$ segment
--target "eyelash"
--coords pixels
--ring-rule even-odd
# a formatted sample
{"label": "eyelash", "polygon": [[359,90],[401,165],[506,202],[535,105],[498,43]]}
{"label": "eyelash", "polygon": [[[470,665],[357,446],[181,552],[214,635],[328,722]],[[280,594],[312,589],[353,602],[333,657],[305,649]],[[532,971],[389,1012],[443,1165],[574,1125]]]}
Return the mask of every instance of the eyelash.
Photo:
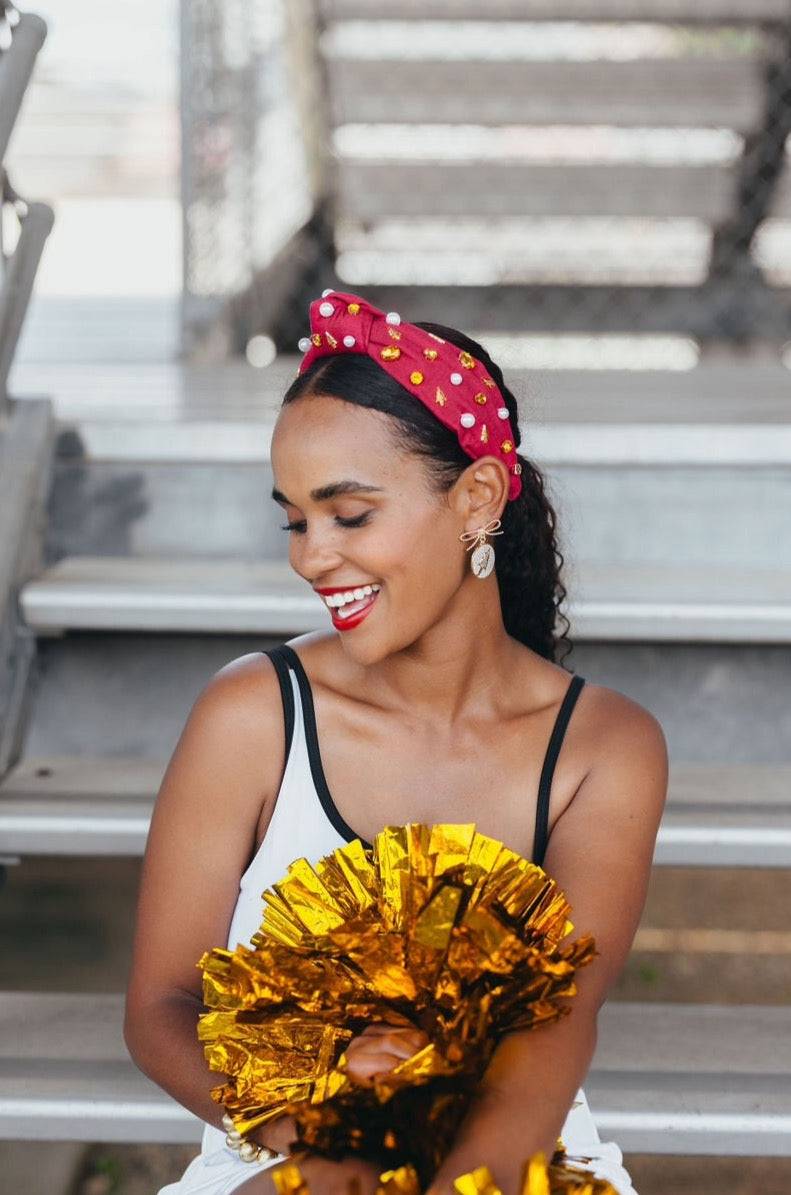
{"label": "eyelash", "polygon": [[[344,519],[336,515],[336,521],[338,525],[346,529],[351,529],[360,527],[366,524],[370,518],[371,512],[369,511],[353,518]],[[285,531],[301,534],[306,531],[306,520],[302,520],[295,522],[291,522],[283,525],[281,529]]]}

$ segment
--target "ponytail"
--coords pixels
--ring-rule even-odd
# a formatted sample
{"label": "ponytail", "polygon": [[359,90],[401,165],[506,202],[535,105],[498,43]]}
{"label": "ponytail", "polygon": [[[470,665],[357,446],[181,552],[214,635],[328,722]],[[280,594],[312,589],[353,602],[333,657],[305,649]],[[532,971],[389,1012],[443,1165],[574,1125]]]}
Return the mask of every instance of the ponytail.
{"label": "ponytail", "polygon": [[507,633],[546,659],[558,660],[560,644],[565,648],[560,654],[561,660],[568,652],[568,618],[560,611],[567,594],[560,575],[564,561],[557,545],[555,513],[547,495],[543,475],[535,465],[520,455],[522,487],[520,495],[507,504],[502,516],[502,534],[497,544],[496,567],[504,623]]}

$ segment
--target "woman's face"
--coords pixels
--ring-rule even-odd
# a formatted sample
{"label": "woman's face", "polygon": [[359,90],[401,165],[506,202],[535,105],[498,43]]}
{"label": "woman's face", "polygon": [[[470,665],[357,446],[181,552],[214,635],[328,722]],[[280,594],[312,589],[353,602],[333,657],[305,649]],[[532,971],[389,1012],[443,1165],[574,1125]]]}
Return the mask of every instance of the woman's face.
{"label": "woman's face", "polygon": [[310,396],[298,399],[281,410],[272,440],[274,496],[286,512],[290,536],[289,557],[292,566],[324,599],[336,628],[343,633],[346,646],[361,662],[370,663],[409,646],[446,616],[467,575],[467,558],[458,537],[465,526],[458,512],[432,485],[425,460],[399,446],[390,417],[328,396]]}

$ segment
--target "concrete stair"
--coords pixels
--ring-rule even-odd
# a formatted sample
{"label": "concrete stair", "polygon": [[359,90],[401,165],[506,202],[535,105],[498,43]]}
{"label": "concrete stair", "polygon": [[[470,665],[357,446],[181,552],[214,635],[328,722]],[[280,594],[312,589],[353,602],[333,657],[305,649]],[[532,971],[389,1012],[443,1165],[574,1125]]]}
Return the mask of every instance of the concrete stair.
{"label": "concrete stair", "polygon": [[[0,782],[0,842],[3,853],[15,855],[141,855],[144,850],[151,812],[167,761],[134,757],[68,756],[45,758],[28,757]],[[691,765],[676,767],[672,773],[666,811],[657,841],[654,862],[656,866],[753,867],[791,868],[791,765],[718,767]]]}
{"label": "concrete stair", "polygon": [[[785,1156],[791,1124],[791,1095],[785,1082],[791,1063],[791,1011],[783,1008],[664,1005],[611,1004],[602,1012],[599,1044],[586,1085],[600,1132],[616,1137],[628,1152]],[[42,1122],[50,1139],[123,1141],[198,1142],[203,1125],[132,1067],[121,1040],[122,999],[111,995],[4,993],[0,997],[0,1121],[9,1135],[40,1138]]]}

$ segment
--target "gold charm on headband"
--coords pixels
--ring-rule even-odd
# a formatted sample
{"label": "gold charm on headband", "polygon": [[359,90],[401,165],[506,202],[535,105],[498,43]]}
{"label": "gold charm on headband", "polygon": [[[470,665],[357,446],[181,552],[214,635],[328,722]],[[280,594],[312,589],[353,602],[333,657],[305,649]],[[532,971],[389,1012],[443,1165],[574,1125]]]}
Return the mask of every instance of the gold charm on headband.
{"label": "gold charm on headband", "polygon": [[487,543],[487,536],[501,535],[501,520],[495,519],[475,531],[465,532],[460,535],[460,540],[468,544],[467,551],[472,551],[471,562],[471,570],[478,579],[486,579],[493,572],[495,564],[495,553],[493,545]]}

